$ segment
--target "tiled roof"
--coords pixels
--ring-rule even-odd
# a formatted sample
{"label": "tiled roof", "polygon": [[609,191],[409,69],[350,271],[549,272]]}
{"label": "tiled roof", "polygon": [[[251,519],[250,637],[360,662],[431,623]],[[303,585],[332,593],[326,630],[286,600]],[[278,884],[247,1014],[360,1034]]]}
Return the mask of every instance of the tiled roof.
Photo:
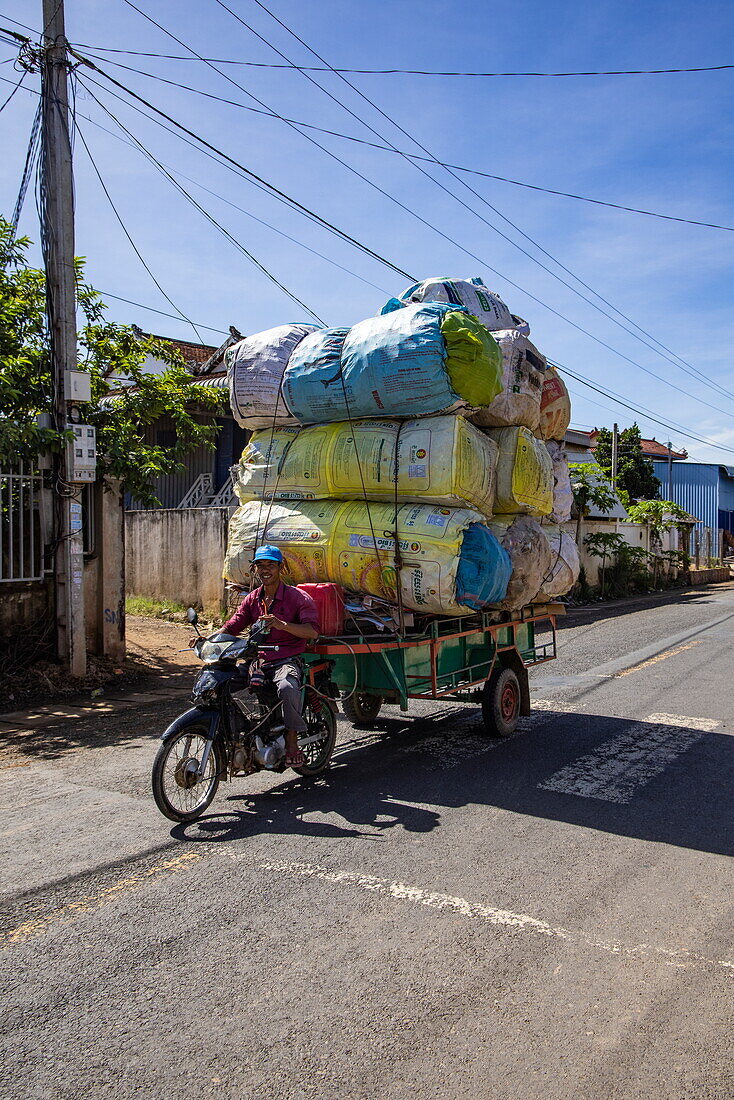
{"label": "tiled roof", "polygon": [[145,332],[141,335],[163,341],[180,351],[185,361],[188,362],[205,363],[217,350],[218,346],[212,346],[178,340]]}

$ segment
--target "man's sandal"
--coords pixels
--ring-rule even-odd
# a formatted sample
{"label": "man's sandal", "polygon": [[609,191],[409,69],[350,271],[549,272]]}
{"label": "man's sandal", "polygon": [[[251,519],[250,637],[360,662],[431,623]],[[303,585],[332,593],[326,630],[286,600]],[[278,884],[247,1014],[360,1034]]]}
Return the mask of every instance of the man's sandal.
{"label": "man's sandal", "polygon": [[305,766],[306,760],[305,754],[301,748],[286,754],[285,759],[285,766],[297,768]]}

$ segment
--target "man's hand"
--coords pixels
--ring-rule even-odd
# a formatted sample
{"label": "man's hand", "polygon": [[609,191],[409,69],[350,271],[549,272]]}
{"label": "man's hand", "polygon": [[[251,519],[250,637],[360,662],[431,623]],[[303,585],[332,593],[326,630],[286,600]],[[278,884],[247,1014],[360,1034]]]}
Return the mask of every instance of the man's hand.
{"label": "man's hand", "polygon": [[266,626],[270,628],[274,628],[280,630],[288,630],[288,624],[273,614],[265,614],[260,617],[260,621]]}

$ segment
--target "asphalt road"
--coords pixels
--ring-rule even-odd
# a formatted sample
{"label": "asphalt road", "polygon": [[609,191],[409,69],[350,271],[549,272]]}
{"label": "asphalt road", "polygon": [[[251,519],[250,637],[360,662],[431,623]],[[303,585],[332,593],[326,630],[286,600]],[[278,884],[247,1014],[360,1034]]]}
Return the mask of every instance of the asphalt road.
{"label": "asphalt road", "polygon": [[559,632],[559,659],[532,674],[533,716],[506,742],[487,741],[473,708],[433,707],[432,717],[407,718],[387,707],[372,733],[341,724],[336,762],[327,779],[308,786],[286,774],[224,784],[206,817],[189,828],[170,828],[148,797],[155,734],[182,706],[166,698],[108,716],[63,722],[17,744],[0,759],[3,818],[2,1055],[5,1098],[151,1097],[300,1098],[486,1097],[529,1100],[728,1099],[734,1094],[733,1047],[734,942],[732,936],[734,589],[721,587],[615,611],[570,615]]}

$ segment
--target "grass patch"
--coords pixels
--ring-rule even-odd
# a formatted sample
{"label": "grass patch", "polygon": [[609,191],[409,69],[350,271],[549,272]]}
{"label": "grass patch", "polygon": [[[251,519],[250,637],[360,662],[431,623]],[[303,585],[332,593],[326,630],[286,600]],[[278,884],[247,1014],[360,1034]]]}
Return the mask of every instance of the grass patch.
{"label": "grass patch", "polygon": [[169,601],[161,601],[146,597],[138,596],[127,597],[125,605],[126,614],[150,617],[165,617],[174,613],[183,613],[187,610],[182,604]]}

